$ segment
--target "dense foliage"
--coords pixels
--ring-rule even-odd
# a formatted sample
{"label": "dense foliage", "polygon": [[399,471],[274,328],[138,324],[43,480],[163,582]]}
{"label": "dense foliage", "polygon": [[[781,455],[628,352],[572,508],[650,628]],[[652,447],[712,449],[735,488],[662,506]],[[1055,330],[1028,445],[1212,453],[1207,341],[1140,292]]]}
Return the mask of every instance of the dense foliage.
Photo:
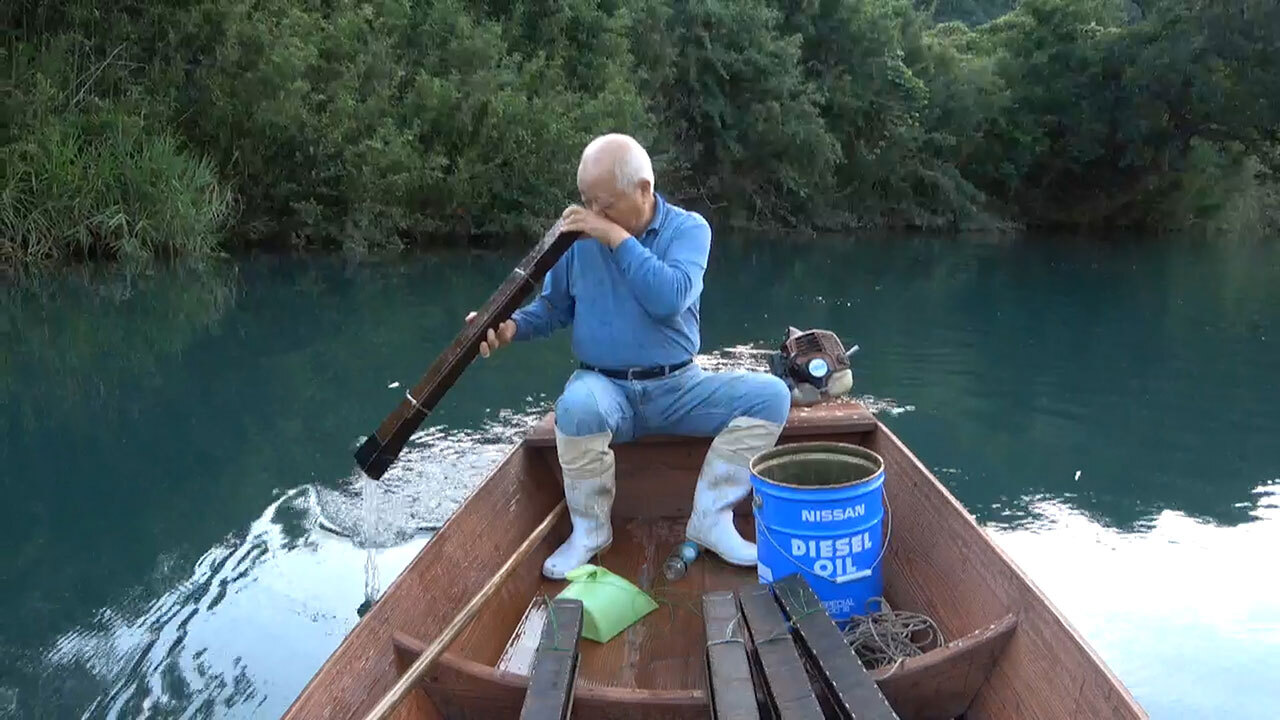
{"label": "dense foliage", "polygon": [[1005,221],[1064,226],[1170,227],[1246,208],[1265,221],[1273,217],[1275,172],[1280,166],[1280,8],[1271,0],[1025,0],[1010,12],[1008,0],[481,0],[187,0],[164,3],[17,0],[1,12],[9,31],[0,52],[6,73],[0,132],[0,261],[206,252],[233,244],[338,244],[355,248],[444,238],[537,233],[573,196],[577,154],[591,136],[616,129],[637,135],[654,153],[660,190],[720,222],[833,229],[873,225],[959,228]]}
{"label": "dense foliage", "polygon": [[970,25],[981,24],[996,19],[1014,9],[1018,0],[916,0],[916,6],[922,10],[932,13],[932,17],[939,22],[960,21]]}

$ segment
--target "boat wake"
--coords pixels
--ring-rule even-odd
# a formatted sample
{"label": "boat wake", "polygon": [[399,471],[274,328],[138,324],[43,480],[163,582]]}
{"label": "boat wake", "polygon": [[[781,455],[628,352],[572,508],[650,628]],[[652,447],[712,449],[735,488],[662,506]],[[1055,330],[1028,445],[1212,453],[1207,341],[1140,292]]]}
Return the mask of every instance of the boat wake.
{"label": "boat wake", "polygon": [[520,412],[503,411],[481,430],[461,429],[433,426],[422,429],[407,443],[399,458],[378,481],[371,480],[353,465],[350,475],[338,482],[335,487],[312,486],[318,530],[350,540],[359,549],[380,549],[393,547],[417,538],[428,537],[441,527],[483,478],[545,412],[541,407]]}
{"label": "boat wake", "polygon": [[280,494],[248,525],[207,550],[185,571],[172,556],[158,559],[156,575],[163,583],[158,593],[154,581],[100,610],[92,620],[59,636],[37,656],[23,663],[36,678],[21,685],[41,688],[33,697],[0,684],[0,718],[11,708],[15,717],[57,715],[93,718],[178,717],[278,717],[359,618],[359,608],[381,592],[381,580],[396,577],[530,425],[542,414],[541,409],[524,414],[502,413],[481,431],[426,428],[408,444],[398,463],[380,481],[368,481],[357,470],[333,486],[301,485]]}

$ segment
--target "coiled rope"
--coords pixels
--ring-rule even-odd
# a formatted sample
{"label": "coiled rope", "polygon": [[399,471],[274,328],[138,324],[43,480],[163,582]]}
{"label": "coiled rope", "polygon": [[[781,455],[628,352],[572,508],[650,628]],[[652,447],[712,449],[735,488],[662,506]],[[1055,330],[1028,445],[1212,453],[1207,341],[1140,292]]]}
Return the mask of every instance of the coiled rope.
{"label": "coiled rope", "polygon": [[906,659],[918,656],[929,650],[942,646],[946,642],[943,634],[934,620],[926,615],[903,611],[894,611],[883,597],[872,597],[867,602],[878,602],[881,609],[866,614],[851,616],[848,627],[842,631],[845,640],[863,664],[870,671],[892,666],[894,670]]}

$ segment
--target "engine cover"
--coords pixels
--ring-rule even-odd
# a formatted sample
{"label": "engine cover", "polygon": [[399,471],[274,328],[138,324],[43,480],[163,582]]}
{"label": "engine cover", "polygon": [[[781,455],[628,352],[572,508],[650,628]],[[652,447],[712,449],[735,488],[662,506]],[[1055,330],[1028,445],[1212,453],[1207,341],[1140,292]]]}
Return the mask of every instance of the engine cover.
{"label": "engine cover", "polygon": [[770,356],[770,371],[785,381],[791,390],[793,405],[813,405],[825,399],[847,395],[852,389],[854,377],[849,357],[860,348],[856,345],[848,352],[834,332],[822,329],[799,330],[789,326],[779,350]]}

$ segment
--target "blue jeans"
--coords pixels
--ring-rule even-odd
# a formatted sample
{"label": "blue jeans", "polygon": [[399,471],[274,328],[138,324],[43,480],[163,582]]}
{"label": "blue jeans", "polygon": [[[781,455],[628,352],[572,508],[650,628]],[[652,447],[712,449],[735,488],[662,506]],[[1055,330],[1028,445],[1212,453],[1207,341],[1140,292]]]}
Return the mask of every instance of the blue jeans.
{"label": "blue jeans", "polygon": [[737,417],[748,416],[780,424],[787,420],[791,399],[789,389],[781,379],[768,373],[745,371],[707,372],[695,362],[667,376],[648,380],[617,380],[592,371],[578,369],[570,376],[555,406],[555,423],[562,433],[576,437],[610,431],[614,442],[625,442],[648,434],[665,434],[704,437],[715,436]]}

